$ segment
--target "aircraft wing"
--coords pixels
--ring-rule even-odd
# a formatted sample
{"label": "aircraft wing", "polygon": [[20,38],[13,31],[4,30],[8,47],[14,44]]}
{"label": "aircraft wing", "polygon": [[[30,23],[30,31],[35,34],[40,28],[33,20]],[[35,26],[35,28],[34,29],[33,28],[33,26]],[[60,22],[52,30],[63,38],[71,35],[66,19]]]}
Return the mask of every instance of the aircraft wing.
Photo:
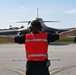
{"label": "aircraft wing", "polygon": [[13,30],[7,29],[8,30],[4,29],[6,30],[1,30],[0,32],[0,36],[1,36],[8,37],[6,36],[12,37],[16,37],[14,36],[19,35],[17,34],[21,32],[22,33],[27,33],[27,29],[22,29],[24,28],[20,29],[11,29]]}
{"label": "aircraft wing", "polygon": [[0,36],[12,36],[13,37],[18,34],[18,30],[3,30],[1,31],[0,32]]}

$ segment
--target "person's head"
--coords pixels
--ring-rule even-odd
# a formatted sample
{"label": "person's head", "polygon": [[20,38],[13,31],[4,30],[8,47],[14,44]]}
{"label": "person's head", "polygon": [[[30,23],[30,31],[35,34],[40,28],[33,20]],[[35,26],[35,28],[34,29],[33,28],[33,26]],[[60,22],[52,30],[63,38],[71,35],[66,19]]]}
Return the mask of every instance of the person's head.
{"label": "person's head", "polygon": [[42,27],[40,22],[37,20],[35,20],[31,22],[31,31],[33,32],[37,32],[42,31]]}

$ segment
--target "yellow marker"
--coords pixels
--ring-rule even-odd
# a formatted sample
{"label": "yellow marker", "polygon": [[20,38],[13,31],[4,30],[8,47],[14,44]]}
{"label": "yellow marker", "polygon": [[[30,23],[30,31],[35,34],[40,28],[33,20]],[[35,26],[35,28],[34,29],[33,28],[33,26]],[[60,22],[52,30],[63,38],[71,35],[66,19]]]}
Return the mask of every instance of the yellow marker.
{"label": "yellow marker", "polygon": [[23,75],[25,75],[25,72],[21,71],[17,69],[8,67],[2,66],[0,66],[0,68],[11,70],[19,73]]}

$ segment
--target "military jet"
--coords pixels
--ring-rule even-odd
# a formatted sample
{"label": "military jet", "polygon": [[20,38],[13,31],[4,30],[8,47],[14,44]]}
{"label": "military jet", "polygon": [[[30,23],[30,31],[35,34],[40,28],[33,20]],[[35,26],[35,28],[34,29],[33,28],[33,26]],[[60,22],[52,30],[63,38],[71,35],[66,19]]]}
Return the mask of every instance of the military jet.
{"label": "military jet", "polygon": [[[21,34],[25,34],[29,32],[30,26],[30,25],[32,21],[31,20],[29,21],[19,21],[15,23],[27,23],[28,27],[26,28],[22,27],[24,28],[17,29],[13,29],[11,30],[9,29],[5,30],[1,30],[0,32],[0,36],[4,36],[15,37],[17,35]],[[35,19],[39,21],[41,23],[42,29],[44,32],[47,32],[51,34],[58,34],[62,32],[70,30],[72,28],[62,29],[58,29],[46,26],[45,23],[52,22],[61,22],[59,21],[45,21],[41,18],[38,17],[38,8],[37,10],[37,18],[33,19],[35,20]],[[76,41],[76,37],[74,37],[75,39]]]}
{"label": "military jet", "polygon": [[[24,34],[28,33],[29,29],[30,29],[30,25],[31,21],[21,21],[16,23],[28,23],[28,27],[26,28],[14,29],[5,29],[0,31],[0,35],[3,35],[6,36],[4,35],[9,36],[13,35],[14,36],[20,34],[18,33]],[[46,26],[45,23],[46,22],[46,23],[49,22],[57,22],[59,21],[43,21],[43,19],[41,18],[36,18],[36,20],[37,20],[41,23],[42,27],[42,30],[45,32],[47,32],[51,34],[57,34],[64,31],[68,30],[70,29],[58,29]]]}

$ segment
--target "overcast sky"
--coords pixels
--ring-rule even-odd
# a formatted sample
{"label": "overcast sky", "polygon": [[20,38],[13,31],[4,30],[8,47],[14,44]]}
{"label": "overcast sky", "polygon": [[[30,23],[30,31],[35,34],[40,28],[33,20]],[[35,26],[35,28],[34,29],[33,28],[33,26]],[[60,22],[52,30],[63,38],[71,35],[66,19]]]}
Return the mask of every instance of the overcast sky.
{"label": "overcast sky", "polygon": [[58,28],[65,28],[76,27],[76,0],[0,0],[0,28],[9,28],[10,25],[14,26],[18,26],[19,27],[23,25],[25,26],[28,25],[23,23],[18,24],[20,23],[14,23],[17,21],[27,20],[31,20],[37,17],[37,8],[39,8],[39,17],[43,19],[44,20],[53,20],[62,21],[58,23],[47,23],[46,25],[51,27]]}

